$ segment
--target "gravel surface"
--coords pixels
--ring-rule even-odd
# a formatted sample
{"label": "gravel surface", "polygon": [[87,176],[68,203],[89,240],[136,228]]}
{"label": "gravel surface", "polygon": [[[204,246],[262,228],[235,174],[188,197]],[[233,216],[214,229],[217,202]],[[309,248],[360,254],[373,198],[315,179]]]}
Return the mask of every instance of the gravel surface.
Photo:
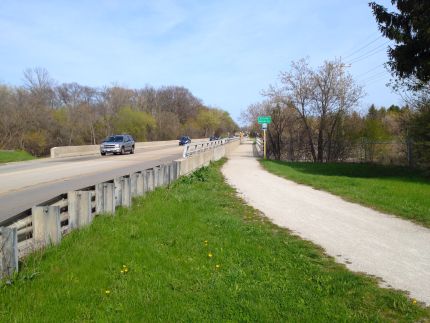
{"label": "gravel surface", "polygon": [[229,184],[236,188],[241,197],[249,204],[262,212],[275,224],[289,229],[295,234],[324,248],[327,254],[335,258],[337,262],[345,264],[352,271],[366,273],[380,278],[382,286],[407,291],[411,297],[430,305],[430,230],[414,223],[349,202],[331,194],[298,184],[272,174],[264,170],[253,156],[251,141],[238,147],[221,170]]}

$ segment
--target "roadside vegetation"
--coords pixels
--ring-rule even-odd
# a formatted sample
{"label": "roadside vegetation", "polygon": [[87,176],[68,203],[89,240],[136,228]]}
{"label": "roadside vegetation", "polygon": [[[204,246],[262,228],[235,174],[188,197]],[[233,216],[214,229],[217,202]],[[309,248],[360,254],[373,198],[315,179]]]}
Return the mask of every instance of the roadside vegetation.
{"label": "roadside vegetation", "polygon": [[27,152],[23,151],[4,151],[0,150],[0,164],[5,163],[17,161],[24,161],[34,159],[36,158]]}
{"label": "roadside vegetation", "polygon": [[69,234],[59,246],[49,248],[42,253],[35,254],[25,260],[22,271],[11,281],[4,281],[0,289],[0,321],[27,322],[31,312],[31,320],[47,322],[70,321],[134,322],[143,321],[245,321],[268,322],[291,321],[417,321],[430,318],[430,311],[399,292],[378,287],[375,279],[350,272],[342,265],[337,264],[317,247],[268,222],[236,196],[234,190],[225,183],[219,170],[223,162],[219,162],[180,180],[169,188],[159,189],[135,201],[131,209],[119,209],[114,217],[98,216],[90,227]]}
{"label": "roadside vegetation", "polygon": [[369,164],[339,163],[304,163],[284,162],[269,160],[262,160],[261,162],[265,169],[275,174],[297,182],[330,192],[348,200],[408,219],[424,225],[430,228],[430,180],[424,176],[422,172],[404,167],[388,166]]}
{"label": "roadside vegetation", "polygon": [[281,71],[275,85],[270,85],[263,92],[265,100],[250,105],[242,114],[242,120],[248,124],[248,130],[254,134],[261,133],[261,126],[257,121],[259,116],[271,116],[271,122],[267,129],[267,154],[272,159],[294,161],[310,161],[324,163],[349,161],[408,166],[430,171],[430,68],[429,59],[430,37],[427,37],[430,26],[430,2],[407,0],[393,0],[388,8],[375,2],[369,3],[382,36],[388,39],[391,44],[381,43],[375,48],[386,47],[388,62],[382,65],[391,73],[390,87],[403,98],[402,106],[395,105],[381,106],[370,105],[366,114],[361,113],[359,107],[365,94],[363,86],[370,79],[361,77],[353,78],[346,67],[363,58],[360,48],[345,61],[340,59],[326,60],[318,67],[312,66],[309,58],[293,61],[287,70]]}
{"label": "roadside vegetation", "polygon": [[227,112],[220,109],[207,106],[187,89],[179,86],[167,86],[156,88],[150,86],[140,89],[133,89],[116,86],[95,88],[75,83],[66,83],[60,84],[52,79],[47,71],[42,68],[26,69],[23,78],[24,82],[22,86],[13,87],[0,82],[0,149],[25,150],[36,156],[49,155],[49,149],[55,146],[98,144],[107,136],[117,133],[129,133],[138,141],[176,140],[182,135],[187,135],[193,138],[209,137],[215,134],[224,136],[235,132],[238,127]]}

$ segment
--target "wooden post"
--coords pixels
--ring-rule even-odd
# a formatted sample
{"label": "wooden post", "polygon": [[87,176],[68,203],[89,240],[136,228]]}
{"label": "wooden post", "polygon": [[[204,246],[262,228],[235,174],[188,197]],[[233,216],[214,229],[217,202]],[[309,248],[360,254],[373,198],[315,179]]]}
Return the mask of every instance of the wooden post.
{"label": "wooden post", "polygon": [[0,227],[0,279],[10,276],[14,273],[18,271],[18,243],[17,230],[16,228]]}
{"label": "wooden post", "polygon": [[60,243],[61,239],[61,233],[60,206],[36,206],[32,208],[32,217],[33,237],[35,244],[36,248],[43,247],[50,244],[56,244]]}

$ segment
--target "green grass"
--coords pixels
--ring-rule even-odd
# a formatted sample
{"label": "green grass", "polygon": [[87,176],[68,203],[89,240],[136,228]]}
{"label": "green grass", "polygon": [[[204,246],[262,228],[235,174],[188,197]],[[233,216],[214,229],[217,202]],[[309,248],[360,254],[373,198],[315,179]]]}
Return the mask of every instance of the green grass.
{"label": "green grass", "polygon": [[[430,310],[414,303],[401,293],[386,289],[380,289],[374,279],[350,272],[323,254],[320,249],[267,222],[235,196],[235,191],[223,182],[218,163],[182,180],[167,189],[159,189],[136,201],[131,209],[119,209],[115,217],[98,216],[90,227],[70,233],[59,245],[26,259],[24,267],[10,285],[0,287],[0,321],[33,322],[89,321],[104,322],[165,322],[188,321],[202,322],[239,321],[270,322],[293,321],[297,322],[370,321],[414,321],[430,318]],[[129,272],[121,273],[124,264]]]}
{"label": "green grass", "polygon": [[27,152],[23,151],[4,151],[0,150],[0,164],[3,163],[19,161],[23,161],[35,159],[36,158]]}
{"label": "green grass", "polygon": [[385,166],[369,164],[337,163],[297,163],[261,160],[263,167],[273,173],[291,180],[333,193],[348,200],[405,218],[430,227],[430,181],[420,172],[403,167]]}

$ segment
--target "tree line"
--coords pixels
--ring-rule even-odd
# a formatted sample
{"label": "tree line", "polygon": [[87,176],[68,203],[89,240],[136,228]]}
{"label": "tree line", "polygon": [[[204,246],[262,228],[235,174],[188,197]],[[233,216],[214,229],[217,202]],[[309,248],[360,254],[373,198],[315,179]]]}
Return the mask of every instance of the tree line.
{"label": "tree line", "polygon": [[256,118],[260,115],[272,115],[272,122],[268,129],[268,152],[274,159],[299,160],[308,160],[316,162],[349,161],[365,161],[404,164],[430,169],[430,16],[430,2],[412,0],[390,1],[396,8],[396,12],[389,12],[387,8],[374,2],[369,3],[382,35],[393,41],[394,45],[387,47],[389,61],[385,65],[393,76],[391,87],[396,91],[401,92],[404,98],[403,108],[393,105],[387,108],[370,106],[367,113],[359,113],[357,107],[364,94],[362,87],[356,83],[350,74],[346,72],[345,65],[339,60],[327,61],[317,68],[312,68],[306,59],[293,62],[288,71],[280,73],[279,84],[264,91],[265,100],[250,106],[242,114],[242,118],[254,132],[261,132]]}
{"label": "tree line", "polygon": [[249,125],[251,132],[261,134],[261,126],[257,122],[258,116],[269,115],[273,119],[267,130],[268,153],[270,158],[280,160],[321,162],[360,161],[400,164],[408,164],[413,152],[418,165],[423,151],[420,147],[422,140],[417,134],[420,130],[418,109],[406,104],[402,106],[378,107],[371,105],[365,113],[358,111],[359,103],[364,94],[363,88],[354,81],[342,62],[337,60],[324,62],[321,67],[311,68],[306,58],[292,63],[289,70],[280,73],[278,85],[272,85],[262,93],[267,98],[261,102],[250,105],[241,115],[243,121]]}
{"label": "tree line", "polygon": [[56,84],[45,69],[35,68],[24,71],[24,85],[15,87],[0,84],[0,149],[15,149],[24,150],[39,156],[48,154],[51,147],[69,145],[98,144],[106,136],[116,133],[129,133],[138,141],[173,140],[182,135],[193,137],[207,137],[212,135],[225,136],[236,131],[238,127],[226,111],[206,106],[186,88],[177,86],[166,86],[159,88],[148,86],[142,89],[131,89],[119,86],[96,88],[73,83]]}

